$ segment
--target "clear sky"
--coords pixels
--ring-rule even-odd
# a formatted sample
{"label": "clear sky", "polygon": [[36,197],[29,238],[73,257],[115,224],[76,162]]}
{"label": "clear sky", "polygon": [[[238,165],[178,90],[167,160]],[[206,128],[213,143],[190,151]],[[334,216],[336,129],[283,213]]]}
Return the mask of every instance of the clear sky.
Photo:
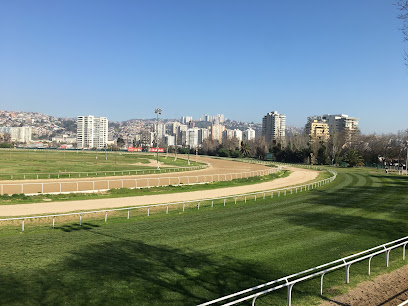
{"label": "clear sky", "polygon": [[74,0],[60,1],[2,0],[0,4],[0,109],[41,112],[62,117],[93,114],[117,121],[135,118],[153,118],[155,106],[163,108],[163,118],[177,118],[187,114],[197,118],[204,113],[212,114],[223,113],[228,118],[245,121],[260,122],[265,113],[276,110],[287,115],[287,125],[304,126],[307,116],[330,113],[341,113],[360,118],[360,127],[363,132],[386,133],[408,128],[408,68],[404,64],[403,56],[405,48],[397,9],[391,0],[344,0],[340,1],[310,0],[279,1],[275,0],[143,0]]}

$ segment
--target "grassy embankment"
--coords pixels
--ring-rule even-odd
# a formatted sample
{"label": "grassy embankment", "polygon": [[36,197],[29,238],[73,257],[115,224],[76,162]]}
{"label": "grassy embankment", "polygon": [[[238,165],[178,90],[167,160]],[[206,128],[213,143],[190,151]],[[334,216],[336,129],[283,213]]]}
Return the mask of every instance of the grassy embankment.
{"label": "grassy embankment", "polygon": [[[408,217],[408,178],[362,169],[339,169],[339,176],[333,183],[309,192],[271,199],[233,203],[211,207],[203,204],[198,211],[196,207],[182,211],[170,211],[168,216],[161,211],[150,216],[133,216],[127,221],[125,216],[108,219],[107,223],[95,220],[82,224],[65,224],[53,230],[37,226],[28,227],[24,233],[19,233],[19,229],[0,228],[0,244],[2,248],[0,255],[0,299],[4,305],[66,304],[108,305],[193,305],[348,255],[407,235]],[[324,294],[326,298],[353,286],[359,281],[367,279],[367,262],[351,266],[351,285],[344,286],[344,270],[325,275],[325,289]],[[305,305],[319,302],[319,279],[294,286],[293,295],[294,303]],[[401,248],[391,252],[391,269],[384,270],[384,255],[372,259],[373,276],[403,265]],[[286,289],[257,300],[257,305],[284,305],[286,301]]]}

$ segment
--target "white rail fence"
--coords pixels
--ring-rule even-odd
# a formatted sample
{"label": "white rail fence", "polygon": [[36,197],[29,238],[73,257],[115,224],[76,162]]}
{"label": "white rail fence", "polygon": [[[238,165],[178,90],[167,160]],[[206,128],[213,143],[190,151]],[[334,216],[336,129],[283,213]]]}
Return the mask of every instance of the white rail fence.
{"label": "white rail fence", "polygon": [[47,194],[84,193],[106,191],[115,188],[128,188],[132,189],[139,188],[145,188],[175,185],[173,186],[184,185],[200,184],[246,178],[258,176],[263,176],[278,172],[282,168],[275,168],[236,173],[214,174],[191,176],[157,177],[149,177],[136,179],[119,179],[97,180],[71,181],[57,182],[58,181],[37,183],[36,182],[28,183],[4,183],[0,184],[0,195],[9,194],[24,194],[28,195]]}
{"label": "white rail fence", "polygon": [[209,165],[202,165],[198,166],[185,167],[169,168],[153,169],[137,170],[114,170],[106,171],[78,172],[68,172],[46,173],[8,173],[0,174],[0,179],[13,180],[26,180],[49,179],[71,178],[96,177],[104,176],[129,175],[135,175],[154,174],[176,172],[197,170],[206,168]]}
{"label": "white rail fence", "polygon": [[235,305],[247,301],[251,301],[253,306],[254,306],[258,297],[266,295],[283,288],[287,288],[287,305],[290,306],[292,299],[292,288],[297,284],[320,276],[320,295],[323,295],[323,290],[324,276],[330,272],[344,268],[345,270],[345,282],[350,283],[350,268],[352,264],[362,261],[368,260],[368,276],[371,272],[371,261],[373,257],[381,254],[385,254],[385,263],[386,267],[389,267],[389,260],[391,250],[402,247],[402,256],[404,261],[406,257],[406,247],[408,243],[408,236],[403,238],[363,251],[353,255],[349,256],[312,268],[268,282],[260,285],[237,292],[211,301],[200,304],[199,306],[218,305]]}
{"label": "white rail fence", "polygon": [[238,199],[244,200],[244,204],[252,197],[255,201],[261,197],[262,199],[266,199],[267,196],[271,198],[285,196],[291,194],[295,194],[303,192],[323,186],[335,180],[337,176],[337,172],[329,170],[332,176],[321,180],[305,184],[292,186],[283,188],[249,193],[232,195],[228,196],[214,198],[210,198],[177,202],[136,206],[112,209],[105,209],[99,210],[78,212],[72,213],[54,214],[35,216],[25,216],[0,219],[0,222],[13,221],[21,221],[21,228],[23,232],[25,229],[25,221],[37,219],[52,218],[52,228],[55,228],[55,222],[57,217],[68,216],[79,216],[80,225],[82,225],[82,220],[84,215],[100,213],[104,213],[105,217],[105,222],[107,222],[108,212],[127,211],[127,219],[130,219],[130,211],[133,210],[147,209],[147,216],[150,216],[150,209],[157,207],[165,208],[166,214],[169,214],[169,207],[176,207],[182,205],[182,211],[184,212],[187,205],[194,203],[199,211],[200,207],[201,202],[211,202],[211,207],[214,207],[214,201],[221,200],[222,206],[226,206],[228,200],[234,201],[235,205]]}

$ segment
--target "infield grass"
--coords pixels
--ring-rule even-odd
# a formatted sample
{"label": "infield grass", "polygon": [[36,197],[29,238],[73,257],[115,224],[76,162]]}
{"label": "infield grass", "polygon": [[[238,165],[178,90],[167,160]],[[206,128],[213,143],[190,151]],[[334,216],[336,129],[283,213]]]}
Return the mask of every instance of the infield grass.
{"label": "infield grass", "polygon": [[[156,169],[156,165],[152,166],[150,163],[156,161],[156,156],[152,154],[117,152],[107,152],[105,161],[105,153],[101,151],[88,151],[32,150],[13,149],[9,150],[0,150],[0,180],[20,179],[24,178],[23,174],[26,174],[26,179],[35,179],[39,174],[39,178],[48,178],[48,174],[51,174],[50,178],[57,178],[58,173],[60,178],[75,177],[79,177],[77,173],[82,173],[89,172],[88,177],[105,176],[104,171],[148,170],[152,170]],[[159,161],[165,165],[177,167],[188,167],[188,161],[183,158],[179,158],[175,161],[173,156],[166,157],[164,153],[159,156]],[[190,162],[190,166],[203,165],[200,163],[195,163],[193,156]],[[67,175],[71,172],[71,176]]]}
{"label": "infield grass", "polygon": [[[333,183],[311,191],[278,197],[227,203],[225,207],[219,202],[211,208],[210,203],[203,203],[199,210],[194,206],[184,210],[171,210],[168,215],[161,211],[147,215],[132,215],[129,221],[124,215],[109,216],[107,224],[102,220],[85,220],[82,226],[77,223],[57,224],[57,229],[51,230],[49,224],[27,224],[25,233],[20,233],[18,227],[0,227],[0,298],[3,305],[193,305],[343,257],[407,235],[408,217],[408,178],[362,169],[339,169],[338,177]],[[356,285],[357,281],[366,280],[367,262],[351,266],[351,285],[344,286],[344,270],[325,275],[324,297],[328,298]],[[293,303],[300,305],[315,304],[322,301],[319,296],[319,279],[296,285],[293,290]],[[375,257],[372,262],[372,277],[403,265],[401,248],[391,252],[391,268],[384,270],[384,256]],[[257,305],[286,305],[286,290],[281,290],[257,300]]]}

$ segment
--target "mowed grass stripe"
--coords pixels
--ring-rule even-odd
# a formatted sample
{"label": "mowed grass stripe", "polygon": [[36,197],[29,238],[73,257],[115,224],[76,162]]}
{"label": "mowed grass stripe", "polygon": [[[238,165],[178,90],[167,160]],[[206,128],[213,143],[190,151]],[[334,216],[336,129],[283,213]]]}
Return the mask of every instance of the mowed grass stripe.
{"label": "mowed grass stripe", "polygon": [[[330,184],[318,189],[291,195],[262,199],[233,202],[227,202],[226,207],[219,203],[212,209],[209,202],[199,208],[188,208],[185,213],[171,211],[168,216],[163,212],[148,217],[110,218],[107,225],[102,221],[86,222],[82,227],[76,224],[64,225],[54,231],[32,228],[23,234],[0,235],[0,243],[7,246],[6,251],[0,252],[0,281],[3,285],[0,290],[0,297],[4,304],[73,304],[188,305],[195,304],[345,256],[406,235],[408,213],[402,207],[408,203],[406,183],[407,179],[361,170],[339,169],[338,179]],[[296,302],[303,305],[318,301],[318,281],[295,287],[294,296]],[[344,271],[327,276],[327,286],[338,286],[344,282]],[[285,303],[286,292],[282,291],[260,300],[260,306],[264,302]],[[352,281],[359,279],[358,273],[366,275],[366,265],[352,267]],[[382,272],[383,261],[373,261],[374,272]],[[392,268],[402,264],[392,255]]]}

